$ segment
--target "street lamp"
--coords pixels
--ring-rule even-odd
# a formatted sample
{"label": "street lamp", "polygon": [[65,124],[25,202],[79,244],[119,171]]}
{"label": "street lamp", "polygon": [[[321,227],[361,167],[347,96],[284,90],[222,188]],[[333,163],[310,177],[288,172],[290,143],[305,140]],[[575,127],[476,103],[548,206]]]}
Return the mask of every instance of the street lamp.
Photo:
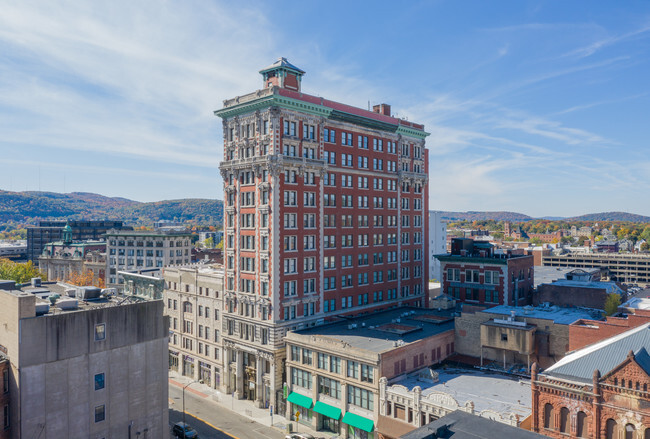
{"label": "street lamp", "polygon": [[196,380],[190,382],[183,387],[182,392],[182,403],[183,417],[182,415],[183,423],[183,439],[187,438],[186,437],[186,432],[185,411],[185,389],[192,384],[197,383],[203,384],[204,380]]}

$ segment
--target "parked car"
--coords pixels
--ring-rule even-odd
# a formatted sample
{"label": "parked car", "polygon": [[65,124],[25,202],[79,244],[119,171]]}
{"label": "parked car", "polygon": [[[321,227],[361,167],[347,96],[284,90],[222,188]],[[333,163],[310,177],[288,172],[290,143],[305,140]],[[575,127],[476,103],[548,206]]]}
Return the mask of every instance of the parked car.
{"label": "parked car", "polygon": [[176,438],[197,439],[199,438],[198,433],[192,427],[185,423],[181,422],[177,422],[172,428],[172,433]]}
{"label": "parked car", "polygon": [[292,433],[290,434],[285,436],[285,439],[315,439],[314,436],[308,433]]}

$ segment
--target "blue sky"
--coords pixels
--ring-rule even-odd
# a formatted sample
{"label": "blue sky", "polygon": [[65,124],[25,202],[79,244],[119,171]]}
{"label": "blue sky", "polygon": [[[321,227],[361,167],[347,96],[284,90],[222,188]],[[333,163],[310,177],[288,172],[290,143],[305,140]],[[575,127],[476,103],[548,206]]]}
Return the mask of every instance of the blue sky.
{"label": "blue sky", "polygon": [[11,190],[87,191],[145,201],[194,197],[222,199],[222,184],[217,167],[222,157],[221,121],[212,114],[225,99],[260,88],[259,70],[282,55],[307,72],[303,80],[304,92],[363,107],[382,102],[391,104],[395,114],[426,125],[430,155],[430,207],[439,210],[513,210],[535,216],[568,216],[616,209],[650,216],[650,2],[475,1],[371,2],[318,1],[296,2],[239,1],[37,2],[0,0],[0,189]]}

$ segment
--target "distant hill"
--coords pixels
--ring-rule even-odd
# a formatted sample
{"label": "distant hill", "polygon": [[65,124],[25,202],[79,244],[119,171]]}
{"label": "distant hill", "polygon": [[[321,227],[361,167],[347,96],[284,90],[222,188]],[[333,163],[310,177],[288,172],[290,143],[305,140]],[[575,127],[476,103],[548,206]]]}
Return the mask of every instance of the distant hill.
{"label": "distant hill", "polygon": [[650,223],[650,217],[641,215],[624,212],[603,212],[601,213],[593,213],[571,218],[567,218],[566,221],[622,221],[638,223]]}
{"label": "distant hill", "polygon": [[130,224],[139,224],[148,225],[155,221],[163,219],[169,220],[188,221],[204,224],[222,222],[223,218],[223,204],[221,200],[201,199],[190,199],[172,200],[144,203],[118,197],[108,197],[94,193],[78,192],[64,194],[49,192],[12,192],[0,190],[0,222],[13,221],[27,223],[34,223],[41,220],[88,219],[99,219],[122,220]]}
{"label": "distant hill", "polygon": [[503,211],[494,211],[480,212],[476,211],[460,212],[448,212],[442,211],[442,219],[452,221],[479,221],[484,220],[507,221],[517,222],[533,220],[534,218],[520,213]]}

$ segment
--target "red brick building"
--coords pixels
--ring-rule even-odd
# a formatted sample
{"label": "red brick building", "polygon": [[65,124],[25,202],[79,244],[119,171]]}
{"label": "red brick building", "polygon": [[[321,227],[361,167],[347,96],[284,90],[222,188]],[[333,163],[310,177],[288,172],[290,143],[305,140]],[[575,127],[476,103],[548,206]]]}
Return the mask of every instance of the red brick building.
{"label": "red brick building", "polygon": [[629,314],[625,317],[607,317],[605,321],[581,319],[569,325],[569,351],[573,351],[621,333],[650,322],[650,310],[637,310],[636,314]]}
{"label": "red brick building", "polygon": [[442,283],[443,292],[462,302],[489,306],[504,305],[510,305],[523,306],[531,303],[534,280],[533,255],[525,255],[523,250],[511,250],[501,251],[495,250],[492,244],[464,238],[455,238],[451,240],[451,254],[435,256],[441,261]]}
{"label": "red brick building", "polygon": [[537,365],[533,365],[531,381],[533,413],[533,431],[555,438],[632,439],[650,439],[650,393],[648,388],[650,384],[650,324],[643,325],[574,352],[540,374]]}
{"label": "red brick building", "polygon": [[428,301],[428,229],[426,219],[428,208],[428,162],[424,126],[391,116],[389,105],[382,104],[369,111],[303,93],[301,83],[304,72],[283,58],[259,72],[263,75],[263,89],[224,102],[224,107],[214,113],[223,119],[224,159],[220,166],[225,186],[224,252],[225,282],[224,342],[228,367],[253,374],[266,374],[274,391],[280,390],[283,380],[284,334],[287,330],[316,325],[337,315],[367,313],[397,305],[424,306]]}

